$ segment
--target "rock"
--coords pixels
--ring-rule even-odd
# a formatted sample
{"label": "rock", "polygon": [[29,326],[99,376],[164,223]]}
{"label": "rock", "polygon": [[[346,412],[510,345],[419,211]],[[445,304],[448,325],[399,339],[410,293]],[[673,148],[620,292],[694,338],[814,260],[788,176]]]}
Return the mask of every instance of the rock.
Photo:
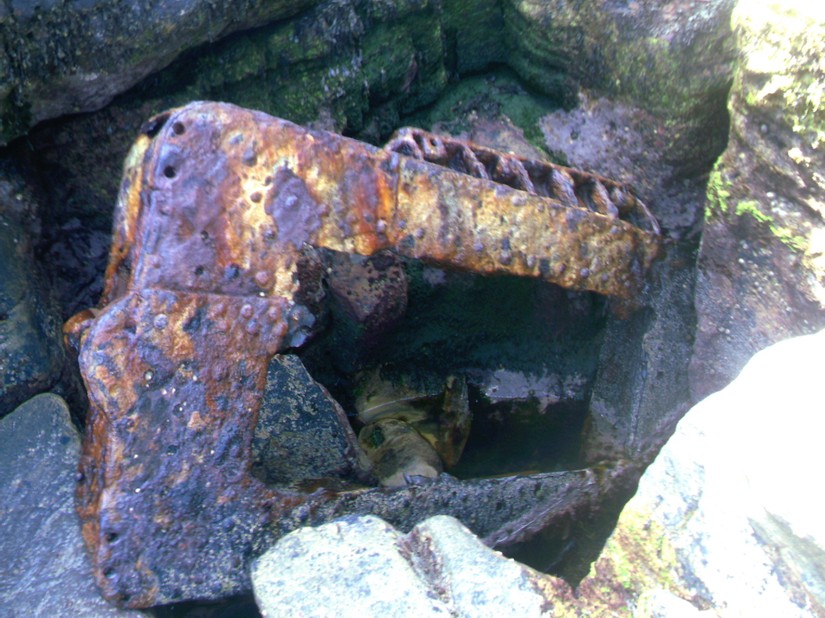
{"label": "rock", "polygon": [[387,250],[368,257],[346,253],[326,252],[327,275],[329,291],[343,314],[359,328],[367,330],[368,334],[361,335],[370,338],[378,338],[400,318],[407,306],[407,282],[401,259]]}
{"label": "rock", "polygon": [[[188,69],[172,68],[168,77],[193,98],[223,98],[284,115],[283,105],[299,109],[298,100],[317,117],[320,103],[329,106],[332,119],[346,116],[384,137],[387,123],[397,124],[398,115],[431,102],[446,84],[449,72],[474,73],[494,63],[507,63],[544,92],[554,96],[574,90],[576,81],[668,109],[683,118],[696,117],[696,125],[708,121],[709,104],[723,102],[728,76],[724,39],[731,0],[693,3],[679,11],[653,4],[607,7],[598,2],[578,3],[575,11],[563,2],[536,4],[485,0],[437,3],[402,0],[369,3],[301,1],[268,3],[257,0],[235,0],[217,7],[205,0],[182,0],[173,8],[135,2],[127,12],[101,0],[80,4],[21,2],[0,13],[0,41],[7,52],[0,60],[0,143],[5,143],[45,119],[100,108],[151,73],[165,67],[185,51],[204,43],[199,52],[181,61]],[[217,91],[243,82],[243,99],[216,97]],[[254,27],[242,36],[227,35]],[[270,89],[274,76],[280,84]]]}
{"label": "rock", "polygon": [[412,563],[398,551],[397,544],[401,535],[378,518],[367,516],[340,520],[315,528],[304,528],[285,537],[252,565],[253,589],[263,616],[323,615],[334,611],[340,615],[450,615],[445,605],[431,594],[426,583],[418,579]]}
{"label": "rock", "polygon": [[[691,404],[688,375],[695,318],[693,307],[695,237],[684,242],[669,244],[662,259],[654,265],[645,295],[648,303],[644,309],[623,320],[613,316],[608,317],[599,363],[599,369],[591,394],[589,423],[585,431],[584,460],[591,463],[605,458],[626,457],[643,465],[653,458]],[[685,191],[680,195],[697,206],[701,204],[699,185],[693,184],[694,191]]]}
{"label": "rock", "polygon": [[[34,257],[34,240],[13,215],[14,209],[13,202],[22,198],[20,193],[10,194],[0,189],[0,418],[19,404],[55,384],[60,376],[64,359],[61,334],[61,322],[57,307],[51,298],[49,286]],[[0,188],[4,188],[6,181],[0,178]]]}
{"label": "rock", "polygon": [[562,97],[568,108],[576,104],[576,83],[610,97],[623,100],[655,114],[673,126],[672,139],[661,145],[665,157],[689,176],[709,166],[724,147],[726,120],[722,111],[730,84],[735,53],[730,34],[729,18],[734,0],[689,0],[675,4],[669,1],[639,2],[568,2],[564,0],[537,2],[507,0],[502,6],[504,24],[502,35],[508,48],[507,63],[524,79],[546,93]]}
{"label": "rock", "polygon": [[664,589],[652,589],[642,593],[637,602],[633,614],[634,618],[700,618],[704,616],[714,618],[718,615],[711,610],[700,610],[687,601]]}
{"label": "rock", "polygon": [[825,69],[820,61],[825,51],[825,19],[818,5],[800,0],[780,4],[760,0],[739,2],[732,17],[741,56],[729,102],[731,125],[729,145],[708,180],[705,226],[699,260],[696,299],[698,322],[691,371],[691,389],[698,399],[726,385],[755,352],[780,339],[811,332],[825,326],[825,223],[825,181],[820,173],[825,165],[825,107],[822,86],[825,81]]}
{"label": "rock", "polygon": [[578,107],[569,111],[560,110],[543,116],[541,123],[548,149],[560,154],[573,165],[596,170],[620,178],[637,188],[650,209],[657,217],[668,238],[662,256],[655,264],[644,294],[645,309],[622,319],[608,316],[598,370],[590,401],[590,415],[584,456],[587,461],[619,456],[641,461],[650,461],[689,406],[690,396],[686,375],[692,349],[691,340],[695,322],[693,303],[694,261],[701,226],[704,184],[701,179],[682,179],[679,170],[666,159],[663,144],[674,140],[677,129],[643,108],[589,93],[581,93]]}
{"label": "rock", "polygon": [[266,483],[286,485],[308,483],[324,479],[342,481],[366,481],[370,479],[369,462],[359,448],[356,437],[341,406],[332,398],[324,387],[313,380],[296,355],[275,355],[269,364],[266,385],[252,444],[253,475]]}
{"label": "rock", "polygon": [[0,8],[0,42],[5,51],[0,60],[0,143],[4,144],[39,122],[65,114],[96,110],[152,72],[162,68],[185,50],[235,31],[291,16],[311,4],[312,0],[273,3],[257,0],[242,0],[216,5],[206,0],[183,0],[172,5],[139,2],[131,3],[126,11],[116,3],[98,0],[76,3],[42,2],[23,0]]}
{"label": "rock", "polygon": [[371,351],[382,343],[382,339],[402,318],[407,308],[407,278],[401,258],[387,250],[368,257],[340,252],[324,251],[323,256],[326,272],[325,282],[328,288],[329,307],[334,323],[332,340],[324,357],[324,363],[333,363],[339,370],[351,373],[356,372]]}
{"label": "rock", "polygon": [[70,420],[69,411],[62,399],[50,394],[41,394],[26,402],[0,421],[0,451],[2,458],[0,469],[0,520],[2,524],[0,541],[0,614],[11,617],[44,616],[132,617],[145,616],[142,612],[118,610],[104,601],[94,583],[91,564],[81,537],[79,520],[75,510],[74,495],[81,438]]}
{"label": "rock", "polygon": [[703,609],[712,609],[723,615],[821,616],[825,610],[825,532],[820,505],[821,438],[825,431],[821,392],[821,360],[825,354],[825,329],[816,334],[780,342],[755,355],[729,387],[706,398],[687,413],[674,434],[641,479],[637,493],[627,505],[601,559],[594,565],[590,582],[583,582],[584,589],[598,591],[598,583],[612,580],[623,588],[629,603],[643,591],[661,588]]}
{"label": "rock", "polygon": [[375,516],[344,518],[316,528],[303,528],[285,537],[252,565],[253,589],[262,614],[267,617],[306,615],[371,616],[406,615],[443,616],[489,616],[496,615],[541,616],[546,600],[534,583],[543,576],[487,548],[457,520],[446,516],[437,516],[424,521],[407,534],[402,534]]}
{"label": "rock", "polygon": [[[663,254],[654,264],[643,295],[644,309],[620,318],[611,312],[604,321],[595,378],[584,383],[587,420],[582,429],[577,456],[584,465],[622,457],[639,463],[639,472],[655,456],[691,403],[688,374],[695,323],[694,297],[695,257],[701,229],[705,182],[702,177],[682,178],[684,171],[667,159],[664,144],[673,142],[681,129],[637,105],[598,96],[596,92],[581,92],[577,109],[555,111],[542,117],[540,123],[549,150],[576,166],[615,176],[636,187],[649,209],[656,214],[668,239],[663,248]],[[574,584],[588,574],[630,493],[611,503],[612,513],[601,522],[576,520],[571,537],[577,539],[577,549],[555,569]]]}
{"label": "rock", "polygon": [[515,154],[528,159],[548,159],[546,149],[539,122],[540,118],[557,107],[555,100],[538,91],[531,89],[505,64],[492,68],[488,68],[481,73],[465,76],[455,83],[450,83],[432,105],[415,113],[405,121],[407,125],[424,127],[440,134],[449,134],[494,149]]}
{"label": "rock", "polygon": [[53,294],[59,302],[63,317],[67,318],[84,309],[94,305],[100,297],[103,285],[100,273],[105,271],[111,240],[111,232],[98,230],[94,226],[73,217],[57,228],[49,228],[49,238],[44,241],[49,247],[48,254],[42,259],[52,267],[52,278]]}

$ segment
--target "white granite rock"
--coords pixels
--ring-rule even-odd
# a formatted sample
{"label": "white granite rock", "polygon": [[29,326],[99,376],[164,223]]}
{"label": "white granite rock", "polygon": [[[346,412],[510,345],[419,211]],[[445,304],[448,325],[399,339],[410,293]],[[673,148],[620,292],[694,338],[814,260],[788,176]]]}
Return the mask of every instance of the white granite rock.
{"label": "white granite rock", "polygon": [[[825,521],[822,498],[822,445],[825,434],[825,399],[822,395],[825,352],[825,330],[816,334],[783,341],[756,354],[732,384],[697,404],[680,422],[676,431],[643,476],[637,494],[627,505],[607,549],[607,554],[622,535],[666,548],[672,555],[672,588],[679,588],[699,606],[710,606],[722,616],[821,616],[825,607]],[[637,536],[625,533],[641,521],[646,531],[657,531],[649,535],[636,525]]]}
{"label": "white granite rock", "polygon": [[382,618],[389,616],[517,616],[524,617],[541,616],[545,599],[534,583],[537,573],[486,547],[458,521],[448,516],[436,516],[421,523],[408,534],[401,533],[373,515],[343,519],[315,528],[303,528],[286,536],[255,563],[252,571],[253,589],[262,614],[268,618],[287,616]]}

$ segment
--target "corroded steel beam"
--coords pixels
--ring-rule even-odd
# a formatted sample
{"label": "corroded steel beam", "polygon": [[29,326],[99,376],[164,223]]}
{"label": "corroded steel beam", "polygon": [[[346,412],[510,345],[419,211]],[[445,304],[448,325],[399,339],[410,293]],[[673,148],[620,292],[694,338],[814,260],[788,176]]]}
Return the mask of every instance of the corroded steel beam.
{"label": "corroded steel beam", "polygon": [[84,538],[92,553],[96,577],[106,597],[131,608],[194,598],[218,598],[248,588],[247,563],[286,531],[348,513],[375,513],[404,528],[438,511],[458,515],[473,531],[498,543],[515,540],[610,489],[614,476],[576,472],[463,482],[441,479],[428,486],[303,494],[265,486],[251,476],[251,443],[270,358],[277,352],[301,344],[314,317],[300,301],[299,260],[304,244],[367,255],[386,247],[408,256],[483,273],[496,272],[539,277],[572,288],[632,299],[658,247],[658,234],[622,219],[641,210],[630,192],[608,181],[589,176],[579,183],[569,171],[447,141],[446,151],[463,156],[457,170],[442,166],[434,136],[402,133],[386,150],[225,104],[195,103],[156,117],[146,124],[129,156],[117,208],[113,246],[100,310],[83,312],[66,324],[67,335],[77,348],[90,403],[78,495]]}

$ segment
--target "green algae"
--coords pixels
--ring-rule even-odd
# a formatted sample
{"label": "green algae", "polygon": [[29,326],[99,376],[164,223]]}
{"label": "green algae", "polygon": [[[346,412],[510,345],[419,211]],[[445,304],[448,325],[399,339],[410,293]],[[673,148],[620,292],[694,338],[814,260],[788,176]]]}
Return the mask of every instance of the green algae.
{"label": "green algae", "polygon": [[623,511],[617,526],[607,543],[599,559],[594,565],[589,576],[580,586],[580,596],[587,599],[588,608],[597,612],[604,611],[614,615],[633,615],[632,609],[641,594],[649,590],[664,589],[679,597],[690,598],[691,594],[681,586],[681,569],[676,549],[669,540],[667,533],[661,524],[650,518],[650,514],[634,510],[631,502]]}
{"label": "green algae", "polygon": [[[691,43],[682,43],[676,33],[667,30],[669,22],[665,19],[654,27],[644,14],[618,10],[607,10],[597,2],[591,5],[558,1],[512,0],[504,5],[506,39],[511,42],[508,62],[528,83],[547,93],[557,92],[564,96],[571,77],[589,87],[598,89],[665,117],[686,119],[698,113],[704,115],[704,108],[727,95],[731,82],[731,69],[735,56],[732,37],[719,36],[730,27],[724,24],[729,10],[717,15],[696,15],[680,25],[690,32]],[[691,67],[709,67],[715,65],[729,69],[710,74]],[[690,67],[685,64],[686,57],[690,57]]]}
{"label": "green algae", "polygon": [[449,73],[453,77],[475,73],[486,69],[493,64],[508,62],[507,50],[505,38],[502,34],[501,25],[503,19],[501,2],[486,0],[443,0],[442,29],[444,33],[446,58],[445,63]]}
{"label": "green algae", "polygon": [[706,223],[716,216],[722,216],[728,213],[728,201],[731,195],[732,184],[723,174],[721,163],[721,158],[714,166],[713,170],[709,174],[706,192],[706,198],[707,202],[704,214]]}
{"label": "green algae", "polygon": [[767,229],[776,238],[794,252],[804,252],[808,244],[807,239],[803,236],[794,233],[790,228],[778,224],[773,216],[764,213],[760,208],[760,204],[755,200],[742,200],[737,203],[735,210],[735,214],[739,217],[747,215],[763,227]]}
{"label": "green algae", "polygon": [[768,214],[763,211],[759,202],[753,199],[747,199],[731,200],[732,196],[737,190],[724,172],[724,159],[720,159],[709,175],[706,193],[705,221],[709,222],[715,219],[724,218],[731,214],[738,218],[749,217],[759,226],[794,252],[804,252],[808,245],[808,239],[802,235],[794,233],[792,229],[779,223],[773,215]]}
{"label": "green algae", "polygon": [[[158,79],[151,80],[161,96],[170,97],[177,103],[202,98],[227,100],[302,122],[324,116],[331,118],[336,129],[357,133],[373,123],[375,139],[392,120],[434,102],[449,81],[500,63],[511,67],[528,86],[568,107],[575,105],[578,82],[626,96],[648,107],[657,107],[679,116],[707,85],[707,76],[684,71],[684,49],[670,44],[664,36],[642,36],[646,25],[628,31],[618,12],[587,5],[529,0],[389,0],[364,2],[280,3],[271,8],[255,3],[252,10],[282,20],[211,42],[224,27],[214,7],[202,7],[186,19],[186,39],[211,41],[184,54]],[[149,54],[157,48],[157,33],[134,23],[116,30],[117,63],[141,66],[150,61]],[[4,112],[4,134],[26,130],[27,117]],[[163,32],[173,32],[177,26],[170,15],[153,15]],[[538,132],[513,117],[515,123],[526,128],[529,140],[538,146]],[[705,53],[699,44],[694,51]]]}
{"label": "green algae", "polygon": [[796,76],[794,92],[789,98],[787,109],[792,112],[788,119],[793,131],[803,137],[810,145],[811,149],[818,150],[825,141],[825,76],[820,72],[807,71]]}
{"label": "green algae", "polygon": [[530,86],[549,96],[556,97],[566,109],[577,106],[579,86],[643,109],[659,117],[668,130],[670,138],[664,146],[666,160],[677,161],[682,174],[690,176],[705,172],[724,149],[727,141],[728,118],[723,110],[731,84],[736,53],[728,18],[733,3],[717,0],[688,17],[675,15],[663,10],[649,10],[640,3],[622,7],[614,3],[570,2],[563,0],[506,0],[503,5],[505,39],[508,44],[506,63]]}
{"label": "green algae", "polygon": [[406,119],[407,124],[429,128],[435,127],[453,134],[465,133],[471,130],[475,119],[481,117],[508,120],[522,130],[527,141],[538,150],[546,153],[546,144],[539,120],[560,105],[557,101],[525,88],[520,79],[510,70],[500,68],[481,75],[468,77],[448,87],[432,106]]}
{"label": "green algae", "polygon": [[221,3],[208,0],[183,3],[160,3],[143,0],[128,3],[127,11],[115,3],[96,0],[77,2],[19,3],[13,14],[0,15],[0,45],[5,51],[0,64],[0,145],[27,132],[33,123],[63,114],[88,111],[106,106],[123,88],[124,84],[134,84],[149,73],[161,69],[186,49],[237,29],[248,23],[290,18],[314,0],[285,1],[251,0]]}
{"label": "green algae", "polygon": [[557,580],[547,579],[542,582],[553,601],[552,616],[568,618],[585,616],[612,617],[648,616],[640,611],[639,602],[648,591],[663,590],[683,599],[693,599],[695,595],[682,584],[682,570],[677,550],[668,539],[668,533],[660,523],[651,518],[651,513],[634,509],[632,500],[623,511],[617,525],[596,562],[592,564],[589,574],[577,586],[575,594],[558,585]]}
{"label": "green algae", "polygon": [[432,102],[447,84],[443,45],[436,7],[430,3],[400,2],[382,4],[326,3],[315,7],[303,16],[227,37],[216,43],[202,46],[178,60],[166,70],[142,85],[140,97],[172,97],[177,104],[194,99],[221,100],[256,109],[300,123],[310,123],[324,117],[327,128],[350,133],[361,131],[372,119],[375,110],[386,115],[388,105],[394,117]]}

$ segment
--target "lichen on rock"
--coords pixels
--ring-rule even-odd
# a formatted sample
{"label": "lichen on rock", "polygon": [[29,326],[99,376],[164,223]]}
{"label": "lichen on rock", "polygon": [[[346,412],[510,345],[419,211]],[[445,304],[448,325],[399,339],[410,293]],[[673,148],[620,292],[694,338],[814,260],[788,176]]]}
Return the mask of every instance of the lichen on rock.
{"label": "lichen on rock", "polygon": [[710,174],[704,231],[698,266],[697,303],[699,326],[692,364],[692,390],[699,397],[727,383],[755,351],[786,336],[809,332],[825,323],[825,264],[822,241],[825,210],[824,146],[825,112],[822,85],[825,81],[822,41],[825,34],[825,15],[818,5],[802,2],[779,5],[765,0],[738,3],[732,17],[741,54],[729,102],[731,126],[729,146]]}

